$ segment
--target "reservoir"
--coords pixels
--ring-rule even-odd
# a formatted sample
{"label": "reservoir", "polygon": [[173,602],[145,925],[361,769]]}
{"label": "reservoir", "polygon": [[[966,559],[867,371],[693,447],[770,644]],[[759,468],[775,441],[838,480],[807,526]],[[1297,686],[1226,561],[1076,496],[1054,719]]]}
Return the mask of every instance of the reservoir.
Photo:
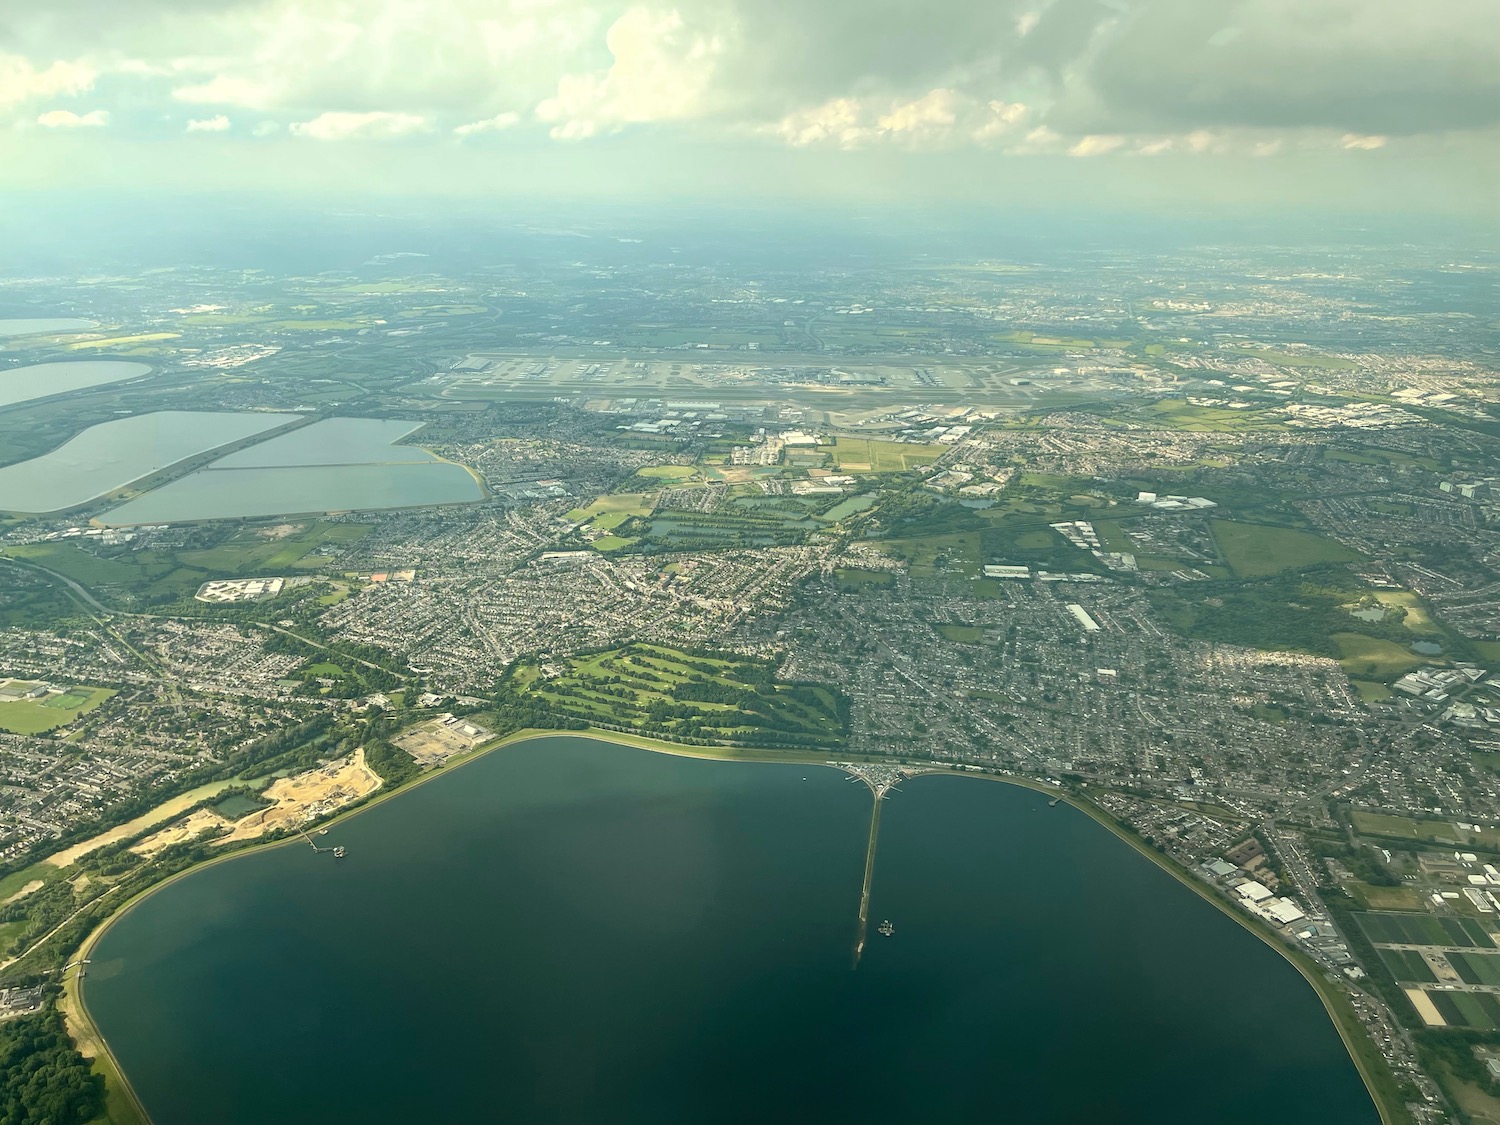
{"label": "reservoir", "polygon": [[129,361],[107,360],[87,360],[41,363],[0,371],[0,408],[31,400],[136,378],[147,374],[152,370],[148,364]]}
{"label": "reservoir", "polygon": [[110,526],[422,506],[474,501],[483,498],[479,483],[461,466],[449,463],[418,447],[392,444],[419,428],[420,423],[398,420],[332,417],[234,453],[107,513],[100,521]]}
{"label": "reservoir", "polygon": [[49,512],[80,505],[183,460],[284,425],[291,417],[283,414],[167,411],[131,416],[89,427],[56,449],[40,457],[0,468],[0,511]]}
{"label": "reservoir", "polygon": [[1018,787],[946,776],[910,779],[884,805],[871,916],[894,921],[893,936],[872,935],[858,970],[850,968],[871,802],[869,790],[828,767],[715,762],[674,757],[559,735],[496,751],[334,828],[321,842],[349,849],[342,862],[298,842],[204,869],[168,886],[123,916],[94,946],[84,999],[157,1125],[276,1125],[490,1121],[555,1125],[798,1125],[976,1123],[1155,1125],[1376,1125],[1374,1107],[1312,988],[1276,953],[1080,812]]}

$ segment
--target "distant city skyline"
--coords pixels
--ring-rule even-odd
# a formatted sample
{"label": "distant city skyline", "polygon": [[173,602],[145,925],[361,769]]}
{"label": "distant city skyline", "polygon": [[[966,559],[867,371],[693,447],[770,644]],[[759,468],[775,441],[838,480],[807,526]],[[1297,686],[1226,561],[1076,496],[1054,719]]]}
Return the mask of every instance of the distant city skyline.
{"label": "distant city skyline", "polygon": [[0,191],[76,188],[267,192],[291,195],[433,195],[966,202],[995,207],[1050,204],[1168,211],[1183,206],[1428,213],[1494,222],[1500,163],[1500,19],[1491,0],[1414,5],[1383,0],[1245,0],[1221,6],[1175,1],[1011,0],[941,5],[719,0],[624,4],[573,0],[464,0],[436,5],[400,0],[215,0],[211,2],[62,0],[0,16]]}

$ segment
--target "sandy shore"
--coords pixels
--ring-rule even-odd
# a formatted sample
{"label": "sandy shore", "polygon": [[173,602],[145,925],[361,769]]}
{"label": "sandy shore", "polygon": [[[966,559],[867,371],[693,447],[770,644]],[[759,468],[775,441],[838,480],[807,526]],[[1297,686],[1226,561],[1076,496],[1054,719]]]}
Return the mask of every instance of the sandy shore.
{"label": "sandy shore", "polygon": [[68,867],[79,858],[106,845],[136,836],[159,824],[164,824],[196,804],[239,782],[226,780],[207,784],[180,795],[123,824],[47,857],[43,862],[58,867]]}

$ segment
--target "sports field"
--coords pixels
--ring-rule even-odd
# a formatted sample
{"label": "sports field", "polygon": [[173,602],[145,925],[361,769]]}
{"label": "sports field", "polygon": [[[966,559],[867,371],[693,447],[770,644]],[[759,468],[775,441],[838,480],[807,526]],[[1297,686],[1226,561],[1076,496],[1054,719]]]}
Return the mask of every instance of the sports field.
{"label": "sports field", "polygon": [[69,725],[80,716],[93,710],[116,693],[111,689],[75,686],[58,695],[48,695],[38,699],[0,702],[0,729],[15,734],[30,735],[39,734]]}

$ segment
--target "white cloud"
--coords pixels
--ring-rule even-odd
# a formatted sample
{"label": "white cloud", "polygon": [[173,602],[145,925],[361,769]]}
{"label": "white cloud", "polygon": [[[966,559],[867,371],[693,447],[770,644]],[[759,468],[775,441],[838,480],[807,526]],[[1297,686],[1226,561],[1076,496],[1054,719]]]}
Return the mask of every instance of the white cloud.
{"label": "white cloud", "polygon": [[1077,157],[1088,157],[1107,154],[1121,148],[1125,143],[1125,138],[1117,135],[1099,134],[1092,134],[1083,137],[1068,149],[1069,155]]}
{"label": "white cloud", "polygon": [[1016,29],[1018,36],[1024,37],[1034,30],[1040,21],[1041,15],[1038,11],[1025,11],[1018,16],[1016,22]]}
{"label": "white cloud", "polygon": [[105,127],[109,122],[110,114],[103,110],[94,110],[81,115],[72,111],[59,109],[45,112],[38,116],[37,123],[45,128],[74,128]]}
{"label": "white cloud", "polygon": [[498,114],[493,117],[457,126],[453,131],[458,137],[465,137],[481,133],[501,131],[508,129],[516,125],[520,120],[520,115],[512,110]]}
{"label": "white cloud", "polygon": [[178,87],[172,91],[172,96],[180,101],[196,104],[221,104],[261,110],[275,103],[276,97],[274,88],[267,83],[221,74],[204,83]]}
{"label": "white cloud", "polygon": [[1187,134],[1183,139],[1185,147],[1192,153],[1203,153],[1219,147],[1220,135],[1208,130],[1196,130]]}
{"label": "white cloud", "polygon": [[895,142],[920,146],[941,145],[965,138],[986,142],[1016,127],[1031,112],[1025,104],[995,100],[981,103],[950,88],[936,88],[913,100],[843,97],[789,113],[767,130],[795,147],[829,143],[847,149],[872,143]]}
{"label": "white cloud", "polygon": [[844,97],[833,99],[819,106],[793,112],[785,116],[773,129],[789,144],[798,147],[822,143],[833,143],[843,147],[852,147],[869,138],[872,131],[860,123],[864,111],[858,99]]}
{"label": "white cloud", "polygon": [[1258,142],[1253,146],[1252,152],[1255,157],[1268,157],[1276,155],[1280,152],[1283,146],[1283,140],[1279,138],[1270,140]]}
{"label": "white cloud", "polygon": [[1009,132],[1020,124],[1030,114],[1030,108],[1023,103],[992,100],[987,103],[988,117],[974,128],[972,136],[975,141],[986,142]]}
{"label": "white cloud", "polygon": [[38,69],[28,58],[0,52],[0,109],[36,99],[77,95],[91,90],[98,73],[94,68],[81,62],[55,61],[44,69]]}
{"label": "white cloud", "polygon": [[1341,147],[1346,150],[1374,150],[1382,148],[1387,144],[1387,137],[1380,135],[1365,135],[1349,133],[1344,135],[1341,139]]}
{"label": "white cloud", "polygon": [[220,114],[208,119],[191,119],[187,122],[186,131],[190,133],[195,132],[224,132],[230,128],[230,120],[227,116]]}
{"label": "white cloud", "polygon": [[711,84],[718,59],[726,49],[723,36],[691,29],[677,9],[662,11],[634,5],[610,26],[605,42],[614,59],[608,71],[565,74],[559,79],[555,95],[538,103],[535,113],[540,120],[553,123],[552,136],[557,139],[578,139],[627,124],[678,120],[702,116],[707,110]]}
{"label": "white cloud", "polygon": [[293,135],[323,141],[354,139],[389,139],[426,131],[430,127],[426,117],[414,114],[384,111],[374,111],[361,113],[329,111],[309,121],[292,123],[289,129]]}
{"label": "white cloud", "polygon": [[919,133],[949,128],[956,122],[956,95],[951,89],[935,89],[915,100],[896,106],[888,113],[878,118],[877,124],[879,129],[889,133]]}

